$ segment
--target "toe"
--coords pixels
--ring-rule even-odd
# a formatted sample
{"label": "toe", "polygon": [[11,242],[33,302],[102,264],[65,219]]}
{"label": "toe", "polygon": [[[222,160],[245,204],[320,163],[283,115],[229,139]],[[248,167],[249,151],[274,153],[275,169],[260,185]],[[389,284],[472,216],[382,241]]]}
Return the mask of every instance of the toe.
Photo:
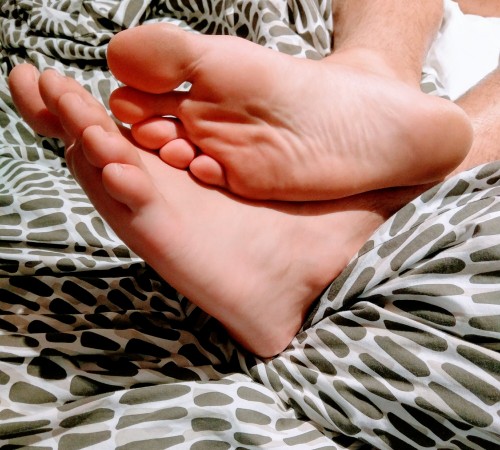
{"label": "toe", "polygon": [[127,85],[145,92],[158,93],[171,91],[185,81],[189,81],[196,63],[203,51],[198,42],[196,35],[183,31],[179,28],[169,24],[162,23],[142,26],[123,31],[115,36],[109,44],[107,56],[110,69],[117,78]]}
{"label": "toe", "polygon": [[106,191],[110,196],[118,202],[128,207],[133,213],[137,213],[145,207],[154,204],[159,198],[159,194],[150,177],[144,170],[136,166],[118,163],[113,163],[108,165],[103,169],[102,176],[103,184]]}
{"label": "toe", "polygon": [[49,111],[58,117],[66,131],[75,132],[79,135],[86,127],[95,124],[99,124],[109,131],[118,131],[117,126],[112,120],[103,106],[86,90],[77,82],[74,79],[63,76],[54,70],[47,70],[41,74],[39,83],[40,89],[40,94]]}
{"label": "toe", "polygon": [[138,150],[118,133],[105,131],[100,125],[94,125],[85,129],[82,134],[82,146],[85,157],[90,164],[101,169],[112,163],[118,163],[132,165],[141,166],[141,162]]}
{"label": "toe", "polygon": [[67,140],[66,134],[57,116],[49,111],[41,95],[39,87],[39,82],[40,74],[36,68],[28,64],[23,64],[13,68],[9,76],[9,86],[12,98],[19,113],[28,124],[35,132],[48,137],[52,137]]}
{"label": "toe", "polygon": [[85,130],[80,141],[81,151],[75,151],[77,160],[75,165],[80,165],[87,168],[85,173],[79,173],[81,169],[75,166],[79,182],[87,186],[86,192],[98,193],[99,189],[90,184],[91,176],[94,172],[101,173],[102,185],[106,192],[114,201],[124,205],[134,212],[157,197],[158,193],[142,164],[138,151],[130,142],[118,133],[108,132],[97,126],[91,126]]}
{"label": "toe", "polygon": [[99,125],[107,131],[119,133],[118,127],[108,115],[105,109],[93,98],[89,95],[78,90],[79,91],[71,91],[62,93],[58,100],[57,106],[59,119],[67,133],[76,139],[80,138],[84,130],[90,126],[95,125]]}
{"label": "toe", "polygon": [[227,188],[226,178],[224,169],[222,165],[208,155],[202,154],[194,159],[189,166],[191,173],[200,181],[206,184],[223,188]]}
{"label": "toe", "polygon": [[132,127],[132,135],[135,141],[146,149],[156,150],[162,147],[169,142],[175,140],[175,139],[186,138],[185,130],[180,121],[161,117],[156,117],[137,124]]}
{"label": "toe", "polygon": [[186,139],[175,139],[163,146],[160,150],[159,155],[163,162],[164,162],[175,168],[184,170],[188,168],[195,158],[197,151],[196,147]]}
{"label": "toe", "polygon": [[79,95],[83,98],[87,92],[82,86],[72,79],[64,76],[55,70],[53,69],[49,69],[40,74],[39,84],[40,94],[47,107],[53,114],[58,115],[59,113],[59,99],[66,93],[74,93]]}
{"label": "toe", "polygon": [[140,91],[136,89],[126,86],[113,91],[110,97],[110,107],[114,115],[120,120],[125,123],[134,124],[156,116],[179,116],[179,112],[182,102],[188,98],[188,94],[184,92],[172,92],[165,94],[152,94]]}

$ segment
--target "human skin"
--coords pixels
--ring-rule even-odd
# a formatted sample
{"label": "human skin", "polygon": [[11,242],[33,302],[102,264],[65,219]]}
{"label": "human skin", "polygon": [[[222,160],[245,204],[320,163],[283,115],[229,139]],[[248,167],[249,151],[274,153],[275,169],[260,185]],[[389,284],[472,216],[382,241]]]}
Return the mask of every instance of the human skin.
{"label": "human skin", "polygon": [[[340,64],[334,61],[335,54],[321,61],[302,60],[267,49],[237,37],[192,35],[167,24],[155,24],[127,30],[114,37],[109,46],[108,59],[111,70],[126,85],[113,93],[110,100],[111,109],[119,120],[133,125],[133,136],[139,144],[150,149],[161,147],[160,157],[177,168],[188,169],[197,179],[209,185],[221,187],[246,198],[289,200],[322,200],[342,197],[379,188],[426,183],[440,179],[461,162],[470,147],[471,133],[467,119],[461,110],[449,101],[423,94],[419,89],[406,83],[348,63],[344,52]],[[176,87],[186,80],[193,84],[188,94],[175,91]],[[183,126],[179,135],[179,125],[161,116],[176,116]],[[194,146],[180,146],[186,141]]]}
{"label": "human skin", "polygon": [[[248,201],[217,188],[207,188],[185,171],[176,169],[165,163],[158,154],[138,148],[127,133],[119,130],[100,105],[74,81],[59,76],[52,70],[41,75],[31,66],[21,65],[13,69],[10,78],[11,93],[18,109],[29,125],[38,133],[62,139],[66,145],[66,156],[70,169],[100,213],[123,240],[157,270],[162,277],[204,310],[219,320],[243,347],[263,357],[273,356],[284,349],[299,329],[312,303],[345,266],[376,228],[401,207],[431,185],[377,190],[333,201],[313,202],[294,202]],[[498,158],[500,106],[492,98],[500,98],[500,74],[498,70],[457,103],[472,120],[476,137],[470,152],[457,171]],[[411,71],[405,69],[407,85],[412,83]],[[394,70],[380,63],[382,70]],[[175,123],[179,133],[185,131]]]}
{"label": "human skin", "polygon": [[[338,200],[319,202],[273,202],[247,201],[219,189],[205,187],[192,178],[188,172],[170,167],[155,154],[136,147],[117,127],[100,104],[73,80],[59,76],[52,70],[40,76],[29,64],[15,67],[10,76],[12,96],[18,109],[28,124],[39,133],[62,139],[65,143],[68,166],[99,212],[123,240],[152,266],[165,280],[222,323],[239,344],[259,356],[270,357],[282,351],[297,332],[313,302],[346,265],[376,228],[401,207],[430,186],[378,190]],[[470,114],[476,133],[474,144],[461,170],[498,158],[500,135],[500,104],[489,100],[500,93],[500,71],[498,70],[460,101],[461,107]]]}
{"label": "human skin", "polygon": [[471,121],[475,136],[472,148],[464,160],[448,177],[484,163],[500,159],[500,65],[497,69],[484,78],[480,83],[457,100],[457,104],[466,112]]}
{"label": "human skin", "polygon": [[463,12],[467,14],[471,14],[478,15],[486,17],[500,17],[500,3],[496,0],[456,0],[460,7]]}
{"label": "human skin", "polygon": [[[392,202],[381,204],[381,198],[390,200],[392,192],[365,194],[335,201],[315,202],[264,202],[248,201],[216,188],[208,188],[197,181],[186,171],[173,168],[161,160],[158,155],[138,148],[123,135],[101,105],[73,80],[62,77],[52,70],[44,72],[41,76],[30,65],[19,65],[10,74],[10,85],[13,99],[19,111],[29,125],[39,133],[59,138],[65,142],[67,163],[73,174],[103,217],[131,249],[141,256],[170,284],[200,307],[220,321],[243,347],[262,357],[274,356],[285,348],[299,329],[312,303],[347,264],[373,231],[398,207]],[[415,194],[407,193],[406,202]]]}

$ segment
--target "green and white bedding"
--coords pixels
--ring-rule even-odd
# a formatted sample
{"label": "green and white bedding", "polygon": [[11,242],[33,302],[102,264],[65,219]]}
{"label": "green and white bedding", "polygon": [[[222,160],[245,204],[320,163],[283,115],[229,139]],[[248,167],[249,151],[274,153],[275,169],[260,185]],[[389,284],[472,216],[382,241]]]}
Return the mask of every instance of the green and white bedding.
{"label": "green and white bedding", "polygon": [[[167,21],[198,32],[235,34],[298,57],[321,58],[329,52],[333,24],[329,1],[85,0],[1,0],[0,15],[0,447],[7,449],[249,449],[254,448],[351,449],[494,449],[500,445],[500,161],[479,167],[452,179],[417,198],[384,224],[319,300],[302,331],[283,354],[271,360],[259,360],[236,347],[219,324],[173,290],[119,240],[97,214],[66,168],[60,143],[35,135],[15,113],[5,79],[12,66],[27,60],[42,70],[52,66],[77,79],[104,103],[117,84],[106,68],[106,42],[118,31],[144,22]],[[442,88],[430,74],[425,80],[426,90]]]}

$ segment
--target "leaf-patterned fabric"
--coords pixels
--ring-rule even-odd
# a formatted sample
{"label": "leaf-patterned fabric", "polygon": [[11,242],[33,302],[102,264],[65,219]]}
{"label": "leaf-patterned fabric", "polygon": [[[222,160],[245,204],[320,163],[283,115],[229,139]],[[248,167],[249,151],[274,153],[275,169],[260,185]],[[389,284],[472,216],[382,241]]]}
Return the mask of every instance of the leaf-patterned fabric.
{"label": "leaf-patterned fabric", "polygon": [[329,53],[333,23],[329,0],[239,0],[4,0],[0,6],[0,440],[2,448],[51,449],[236,449],[269,448],[492,449],[500,446],[500,354],[500,163],[495,162],[468,171],[421,195],[384,224],[368,241],[358,255],[318,301],[306,324],[287,350],[273,360],[260,360],[236,347],[219,324],[173,290],[121,242],[97,214],[66,168],[60,143],[34,134],[14,111],[5,78],[13,66],[27,60],[42,70],[54,67],[78,80],[104,103],[117,84],[106,68],[105,51],[110,38],[120,30],[146,22],[167,21],[196,32],[233,34],[294,56],[319,59]]}

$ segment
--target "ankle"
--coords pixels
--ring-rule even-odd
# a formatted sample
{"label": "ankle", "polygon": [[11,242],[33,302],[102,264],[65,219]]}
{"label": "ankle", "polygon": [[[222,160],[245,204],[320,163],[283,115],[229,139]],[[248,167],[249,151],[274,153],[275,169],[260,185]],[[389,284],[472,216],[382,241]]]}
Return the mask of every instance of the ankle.
{"label": "ankle", "polygon": [[330,55],[322,60],[325,64],[342,64],[361,69],[386,78],[396,79],[412,86],[418,87],[420,83],[421,73],[412,69],[393,62],[381,52],[367,47],[357,47],[343,46]]}

